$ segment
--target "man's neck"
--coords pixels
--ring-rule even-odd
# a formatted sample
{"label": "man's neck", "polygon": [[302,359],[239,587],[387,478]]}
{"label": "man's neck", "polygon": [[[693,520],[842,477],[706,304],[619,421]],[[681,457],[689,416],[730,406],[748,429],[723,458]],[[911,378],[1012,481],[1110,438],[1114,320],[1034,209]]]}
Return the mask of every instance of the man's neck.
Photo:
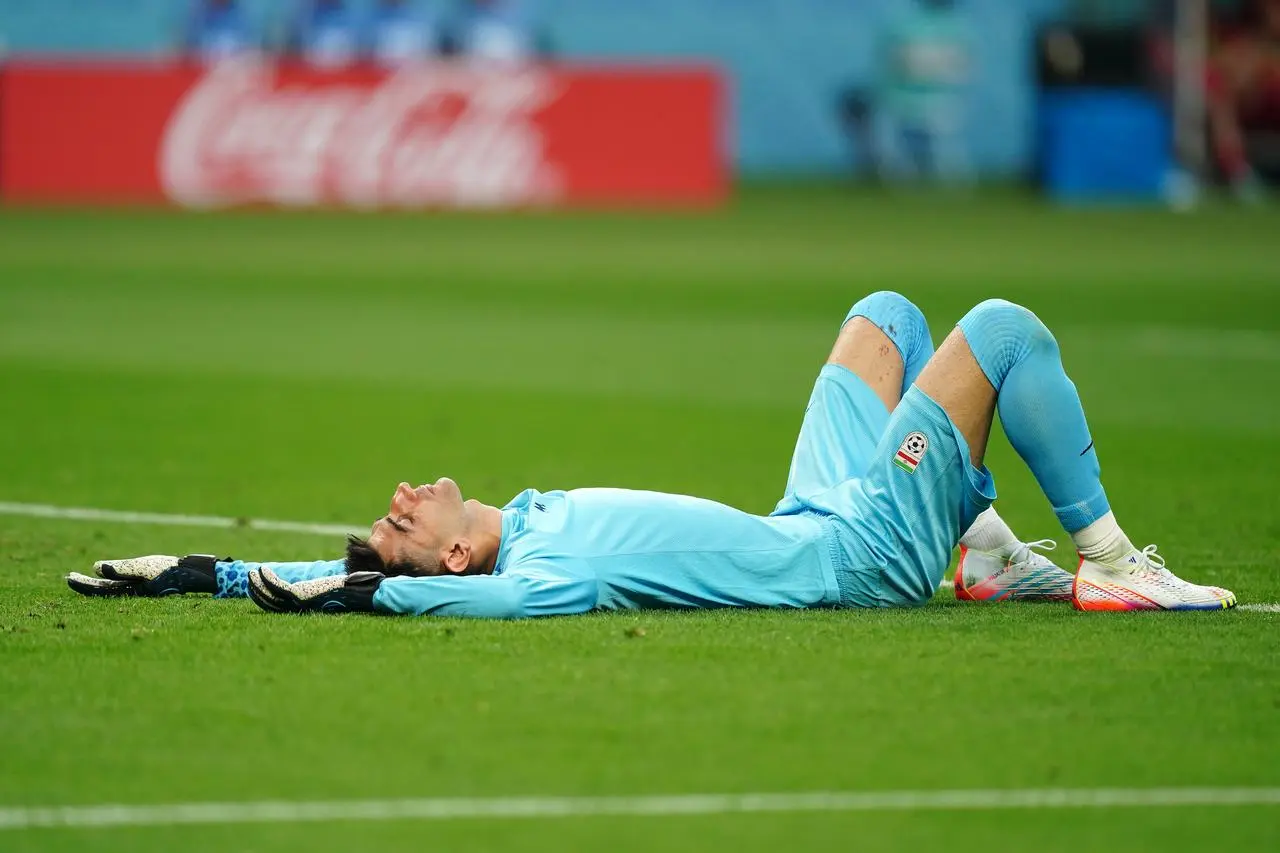
{"label": "man's neck", "polygon": [[500,509],[475,501],[468,501],[467,506],[470,524],[471,551],[470,568],[477,569],[487,574],[493,574],[501,544],[502,526],[502,513]]}

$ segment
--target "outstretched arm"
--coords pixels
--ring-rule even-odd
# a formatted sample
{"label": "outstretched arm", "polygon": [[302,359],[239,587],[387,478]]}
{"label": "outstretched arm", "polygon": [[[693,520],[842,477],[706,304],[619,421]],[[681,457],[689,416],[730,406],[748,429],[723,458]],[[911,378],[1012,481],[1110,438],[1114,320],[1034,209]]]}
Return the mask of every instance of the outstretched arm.
{"label": "outstretched arm", "polygon": [[72,572],[66,578],[71,589],[87,596],[126,596],[155,597],[191,593],[210,593],[221,598],[247,597],[247,573],[268,566],[280,577],[294,583],[345,573],[345,563],[342,559],[300,562],[261,563],[217,558],[210,555],[189,555],[182,557],[163,555],[150,555],[139,557],[95,562],[93,576]]}
{"label": "outstretched arm", "polygon": [[267,567],[277,576],[289,583],[294,583],[345,574],[346,568],[344,559],[296,562],[251,562],[236,560],[221,560],[216,563],[217,598],[242,598],[248,596],[248,573]]}

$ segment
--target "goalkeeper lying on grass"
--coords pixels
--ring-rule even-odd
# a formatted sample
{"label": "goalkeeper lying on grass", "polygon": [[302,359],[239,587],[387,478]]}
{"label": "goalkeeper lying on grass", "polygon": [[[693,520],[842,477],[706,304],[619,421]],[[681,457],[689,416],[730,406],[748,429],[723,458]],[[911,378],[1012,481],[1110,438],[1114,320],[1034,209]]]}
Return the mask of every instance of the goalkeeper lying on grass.
{"label": "goalkeeper lying on grass", "polygon": [[[402,482],[366,539],[350,538],[345,560],[263,564],[203,557],[149,557],[97,563],[99,577],[71,574],[70,587],[88,595],[163,595],[192,592],[251,598],[269,612],[317,611],[511,618],[622,609],[752,607],[882,607],[923,604],[937,589],[957,542],[962,548],[954,593],[964,600],[1069,600],[1083,610],[1226,609],[1236,604],[1229,590],[1187,583],[1168,571],[1153,545],[1137,550],[1117,524],[1100,481],[1099,464],[1076,389],[1064,373],[1055,338],[1031,311],[1001,300],[983,301],[964,317],[936,354],[922,312],[898,293],[880,292],[864,298],[851,309],[813,391],[794,454],[786,492],[770,517],[752,515],[711,501],[685,496],[613,489],[526,490],[501,509],[465,499],[449,478],[415,488]],[[1074,577],[1035,552],[1050,542],[1021,542],[991,508],[995,485],[982,461],[996,408],[1010,441],[1032,471],[1081,556]]]}

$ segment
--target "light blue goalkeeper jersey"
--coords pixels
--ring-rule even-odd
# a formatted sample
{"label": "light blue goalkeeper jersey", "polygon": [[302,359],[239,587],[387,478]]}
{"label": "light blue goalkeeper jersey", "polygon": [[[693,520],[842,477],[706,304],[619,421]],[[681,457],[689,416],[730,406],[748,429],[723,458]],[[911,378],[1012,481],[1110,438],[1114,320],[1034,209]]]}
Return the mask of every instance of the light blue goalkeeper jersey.
{"label": "light blue goalkeeper jersey", "polygon": [[761,517],[701,498],[643,491],[595,488],[541,493],[529,488],[503,508],[501,544],[493,575],[390,578],[383,582],[374,598],[375,607],[387,613],[511,619],[604,610],[742,607],[803,608],[838,604],[841,599],[832,562],[838,543],[830,528],[832,519],[808,514]]}

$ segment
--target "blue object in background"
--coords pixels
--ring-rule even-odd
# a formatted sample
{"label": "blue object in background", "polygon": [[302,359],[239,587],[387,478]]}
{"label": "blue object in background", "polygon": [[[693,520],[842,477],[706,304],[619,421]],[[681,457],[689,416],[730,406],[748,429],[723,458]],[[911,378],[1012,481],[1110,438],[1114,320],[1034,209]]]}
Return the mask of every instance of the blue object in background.
{"label": "blue object in background", "polygon": [[255,49],[260,42],[253,32],[235,0],[221,0],[221,2],[209,2],[193,4],[183,37],[184,49],[191,54],[209,60],[216,60]]}
{"label": "blue object in background", "polygon": [[384,0],[376,5],[369,20],[366,47],[368,54],[375,62],[387,66],[391,66],[432,56],[439,47],[440,39],[437,22],[414,4],[392,0]]}
{"label": "blue object in background", "polygon": [[341,0],[306,0],[298,6],[286,40],[290,51],[302,57],[310,64],[319,67],[340,67],[358,60],[361,50],[361,30],[360,21],[349,5]]}
{"label": "blue object in background", "polygon": [[461,54],[493,61],[519,62],[534,58],[539,54],[537,30],[538,22],[526,3],[521,0],[471,0],[457,3],[458,8],[451,17],[450,28],[456,51]]}
{"label": "blue object in background", "polygon": [[1152,96],[1142,91],[1125,89],[1076,89],[1044,92],[1040,108],[1040,158],[1042,183],[1050,196],[1060,201],[1155,200],[1161,199],[1172,164],[1171,125],[1167,110]]}
{"label": "blue object in background", "polygon": [[[732,148],[738,170],[753,174],[834,174],[859,164],[838,119],[837,100],[846,87],[874,88],[878,74],[874,40],[882,25],[914,0],[528,0],[528,14],[546,29],[558,58],[620,60],[708,60],[727,70],[732,86]],[[977,175],[991,177],[1026,173],[1033,163],[1035,91],[1032,76],[1032,37],[1037,24],[1060,13],[1065,0],[958,0],[973,22],[978,44],[972,84],[963,104],[964,145]],[[32,52],[154,55],[172,53],[190,3],[179,0],[0,0],[0,45],[9,52]],[[250,25],[271,43],[298,0],[239,0]],[[461,6],[454,0],[409,0],[431,20],[448,20]],[[373,0],[350,0],[357,15],[367,15]]]}

